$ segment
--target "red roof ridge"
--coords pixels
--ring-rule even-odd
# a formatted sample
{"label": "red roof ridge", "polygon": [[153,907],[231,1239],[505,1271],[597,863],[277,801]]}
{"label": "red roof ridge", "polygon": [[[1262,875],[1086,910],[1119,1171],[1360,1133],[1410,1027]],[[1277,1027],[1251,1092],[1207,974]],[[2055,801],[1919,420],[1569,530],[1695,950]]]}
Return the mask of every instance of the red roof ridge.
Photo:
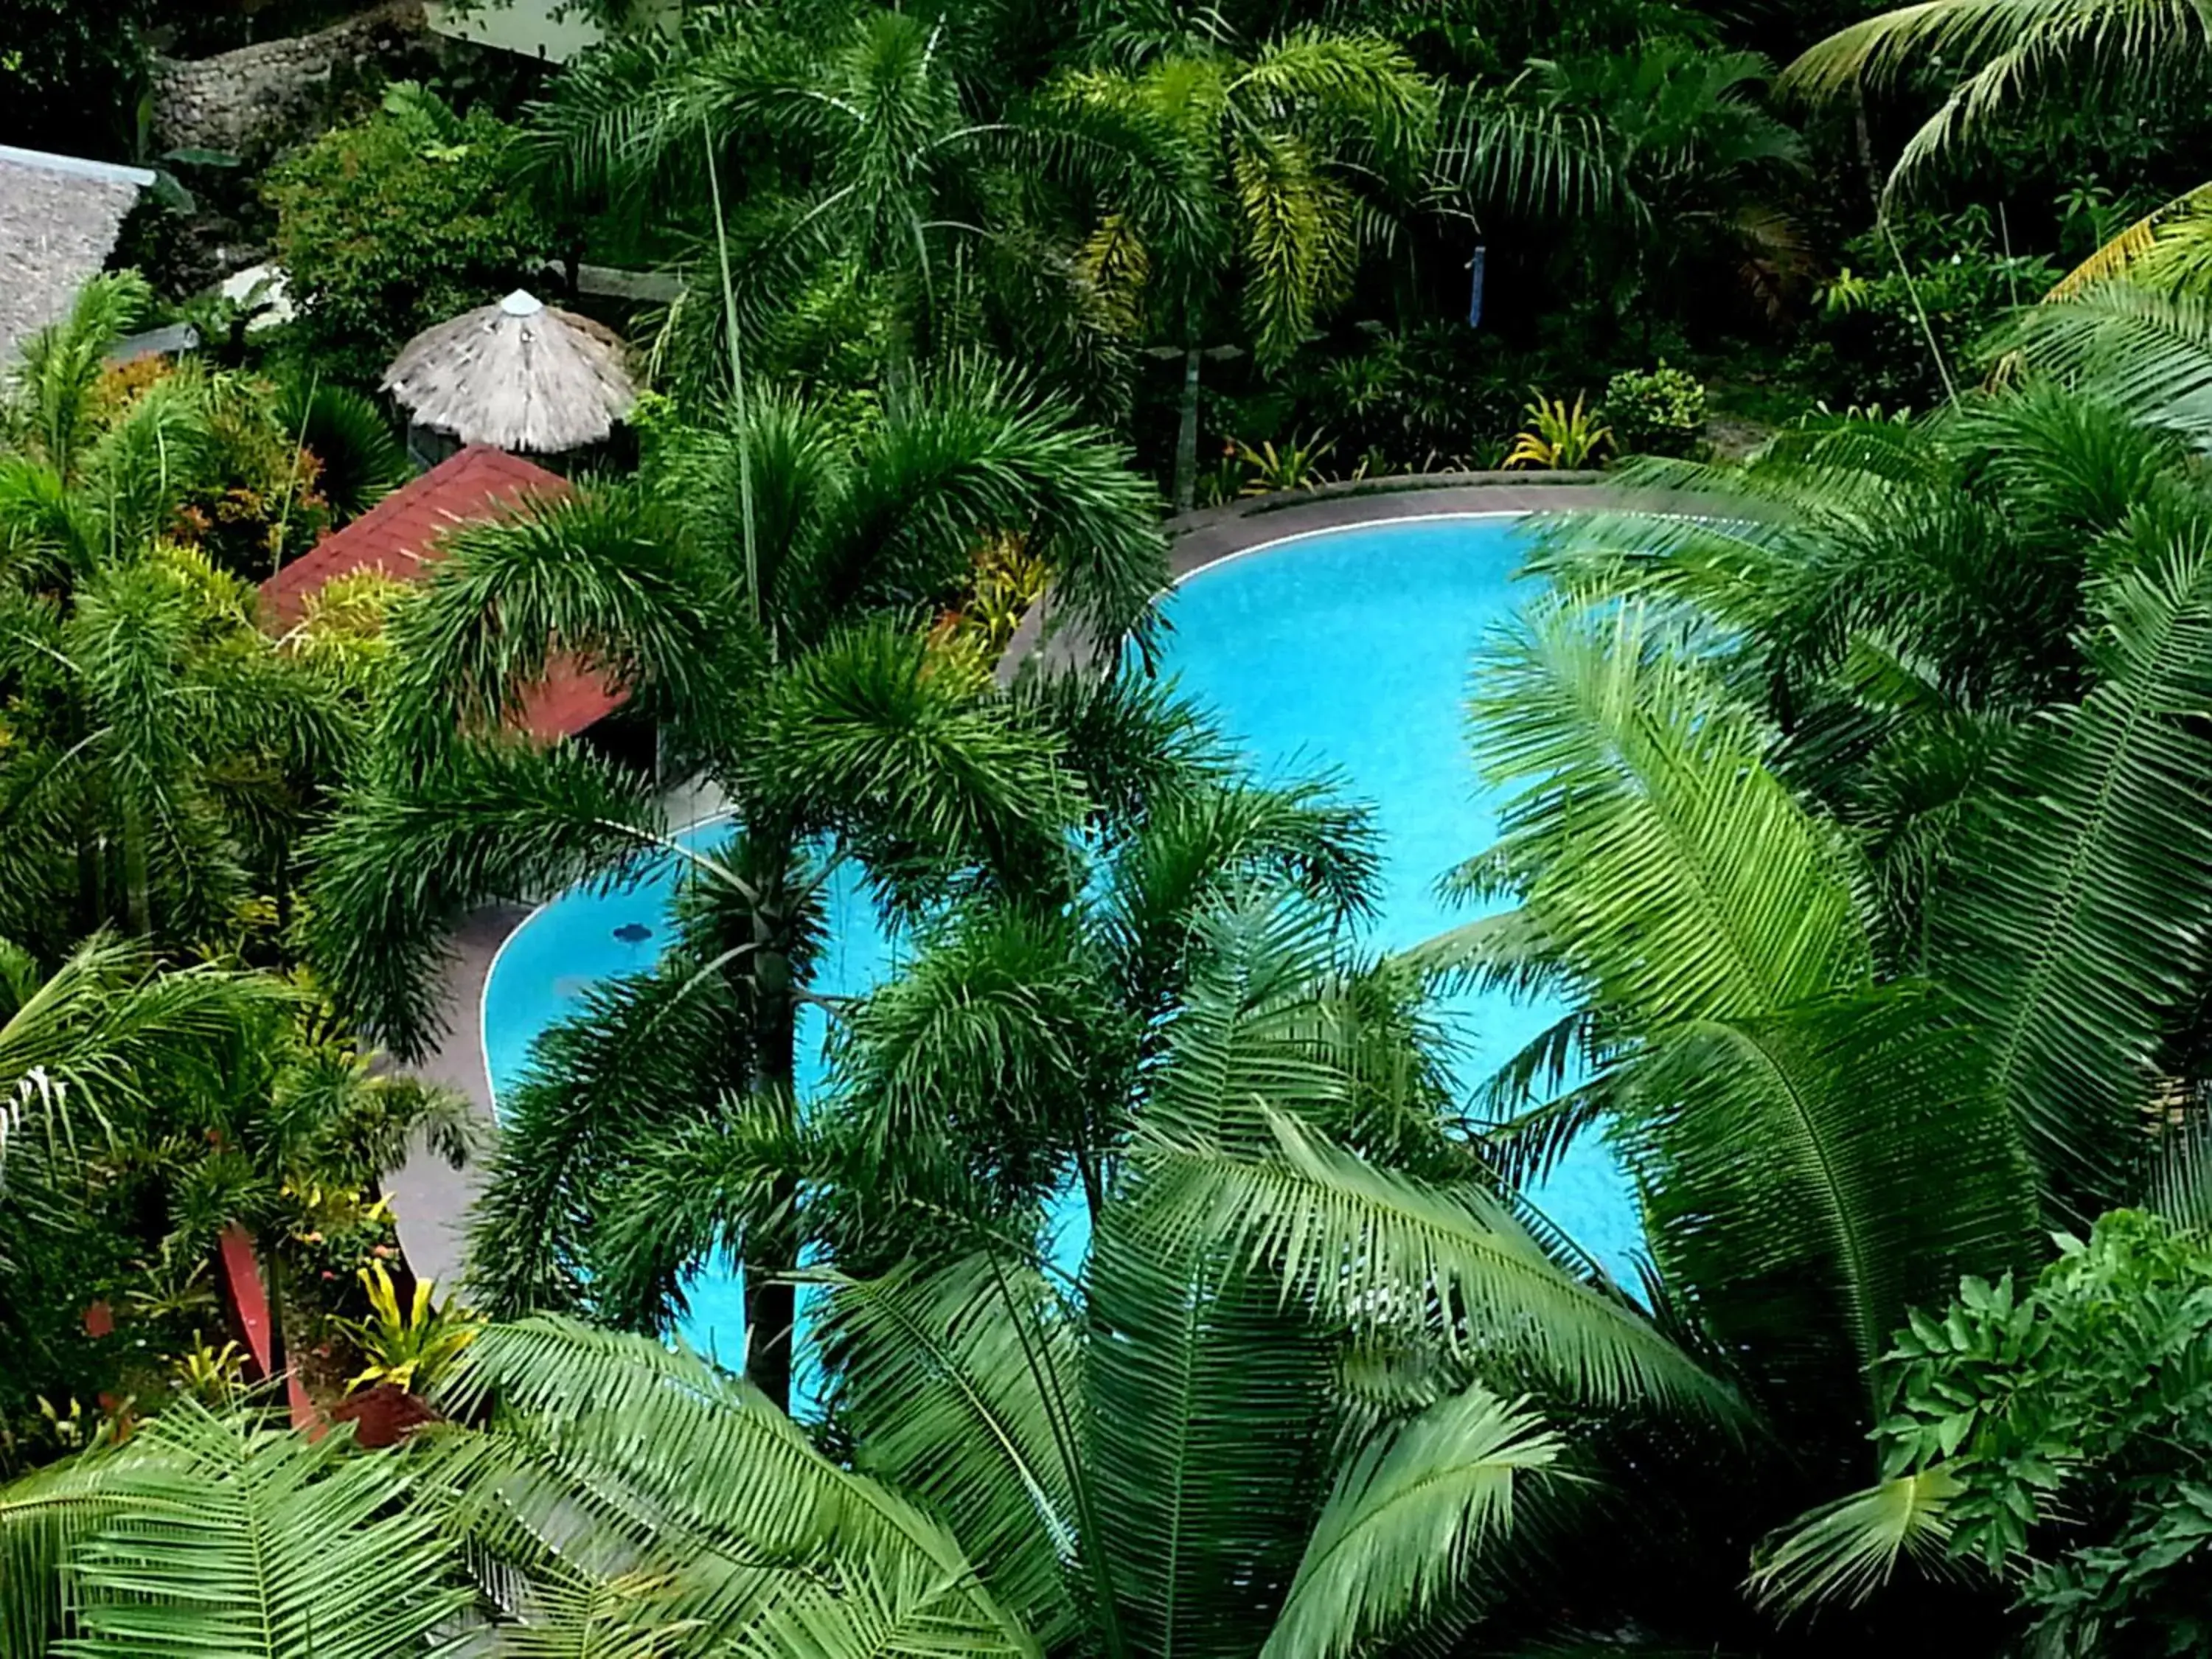
{"label": "red roof ridge", "polygon": [[[271,620],[279,629],[293,627],[303,616],[308,598],[334,579],[372,568],[399,581],[413,580],[438,553],[440,541],[452,527],[498,517],[522,501],[568,496],[574,487],[560,475],[492,446],[471,444],[393,491],[259,586]],[[530,695],[521,723],[535,735],[548,738],[580,732],[621,705],[627,696],[619,688],[609,688],[581,664],[566,659],[550,666],[546,682]]]}

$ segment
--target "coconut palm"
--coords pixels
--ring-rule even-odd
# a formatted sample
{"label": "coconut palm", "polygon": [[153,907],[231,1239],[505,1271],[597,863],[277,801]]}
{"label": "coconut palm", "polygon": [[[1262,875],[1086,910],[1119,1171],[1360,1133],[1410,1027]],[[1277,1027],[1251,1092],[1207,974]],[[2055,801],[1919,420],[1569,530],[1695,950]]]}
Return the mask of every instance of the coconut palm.
{"label": "coconut palm", "polygon": [[2186,0],[1934,0],[1868,17],[1837,32],[1805,52],[1786,73],[1787,82],[1815,95],[1830,95],[1863,82],[1892,83],[1936,65],[1954,82],[1942,106],[1918,130],[1902,153],[1893,183],[1973,136],[2017,100],[2056,90],[2077,100],[2085,91],[2137,96],[2202,76],[2208,39],[2203,15]]}
{"label": "coconut palm", "polygon": [[1387,210],[1419,193],[1435,140],[1436,91],[1399,47],[1378,34],[1305,28],[1246,46],[1176,6],[1143,10],[1100,40],[1096,65],[1063,74],[1042,90],[1038,125],[1051,155],[1091,204],[1094,226],[1081,256],[1089,283],[1130,331],[1162,341],[1184,362],[1173,500],[1183,509],[1194,501],[1200,356],[1234,314],[1263,366],[1283,362],[1346,290],[1360,254],[1386,222]]}
{"label": "coconut palm", "polygon": [[[919,384],[855,435],[828,406],[772,395],[721,426],[659,434],[638,489],[605,489],[458,534],[416,598],[394,615],[393,705],[380,751],[319,851],[312,951],[342,1003],[404,1055],[433,1039],[443,928],[470,905],[638,866],[670,848],[649,782],[570,746],[540,752],[497,734],[556,650],[580,654],[659,724],[663,764],[703,781],[729,803],[743,831],[720,854],[688,855],[742,1027],[716,1076],[780,1115],[792,1111],[797,1013],[807,991],[820,887],[834,864],[854,860],[895,914],[1015,871],[1032,884],[1067,879],[1073,864],[1062,836],[1084,808],[1062,741],[970,671],[934,659],[912,624],[961,596],[978,549],[993,535],[1020,534],[1057,574],[1055,608],[1107,647],[1144,630],[1162,559],[1145,489],[1102,435],[1065,422],[1059,410],[972,368]],[[771,1314],[750,1323],[765,1344],[789,1328],[789,1288],[767,1283],[748,1294]]]}

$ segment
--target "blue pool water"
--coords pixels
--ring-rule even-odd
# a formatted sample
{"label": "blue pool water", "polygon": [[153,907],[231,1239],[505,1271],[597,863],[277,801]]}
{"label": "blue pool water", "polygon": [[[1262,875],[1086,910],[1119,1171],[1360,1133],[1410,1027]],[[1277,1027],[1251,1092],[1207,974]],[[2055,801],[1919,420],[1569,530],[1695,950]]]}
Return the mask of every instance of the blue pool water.
{"label": "blue pool water", "polygon": [[[1337,774],[1347,795],[1375,804],[1383,861],[1383,902],[1368,942],[1389,951],[1407,947],[1468,918],[1438,897],[1438,878],[1494,838],[1493,804],[1480,788],[1466,741],[1463,707],[1471,659],[1488,629],[1513,613],[1522,596],[1510,578],[1518,557],[1512,520],[1492,518],[1399,521],[1301,538],[1214,565],[1188,578],[1170,601],[1165,669],[1243,746],[1264,780]],[[486,983],[483,1030],[495,1097],[522,1076],[532,1042],[596,981],[649,966],[667,939],[672,866],[619,894],[572,893],[538,910],[507,942]],[[1642,1237],[1633,1196],[1621,1169],[1602,1142],[1586,1137],[1531,1198],[1615,1275],[1627,1279]],[[836,884],[821,988],[834,994],[864,991],[890,970],[896,957],[853,880]],[[1454,1009],[1462,1078],[1477,1080],[1560,1016],[1552,1005],[1483,995]],[[709,1269],[694,1286],[684,1334],[696,1346],[733,1360],[741,1352],[742,1309],[733,1274]],[[802,1032],[801,1090],[820,1086],[823,1068],[821,1014]],[[710,849],[720,833],[708,825],[686,839]]]}

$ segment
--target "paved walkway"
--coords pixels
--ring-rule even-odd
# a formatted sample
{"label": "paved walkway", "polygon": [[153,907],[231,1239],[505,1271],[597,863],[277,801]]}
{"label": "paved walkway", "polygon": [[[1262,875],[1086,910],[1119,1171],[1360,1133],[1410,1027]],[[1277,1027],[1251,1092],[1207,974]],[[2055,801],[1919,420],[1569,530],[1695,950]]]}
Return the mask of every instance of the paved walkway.
{"label": "paved walkway", "polygon": [[[1366,523],[1433,515],[1555,510],[1619,504],[1620,495],[1586,475],[1504,474],[1433,475],[1412,487],[1359,482],[1251,499],[1170,520],[1170,569],[1176,580],[1232,554],[1285,537]],[[456,931],[441,1001],[447,1030],[439,1048],[417,1070],[426,1079],[459,1090],[487,1126],[493,1121],[490,1085],[482,1042],[481,1012],[485,981],[500,946],[530,912],[519,905],[501,905],[474,913]],[[459,1172],[420,1150],[386,1182],[403,1248],[416,1273],[448,1285],[459,1281],[465,1212],[482,1177],[479,1165]],[[1001,674],[1008,674],[1037,648],[1043,618],[1041,606],[1016,634]],[[1084,643],[1065,633],[1054,637],[1040,659],[1048,666],[1077,660]],[[671,811],[677,822],[696,815],[689,811]]]}

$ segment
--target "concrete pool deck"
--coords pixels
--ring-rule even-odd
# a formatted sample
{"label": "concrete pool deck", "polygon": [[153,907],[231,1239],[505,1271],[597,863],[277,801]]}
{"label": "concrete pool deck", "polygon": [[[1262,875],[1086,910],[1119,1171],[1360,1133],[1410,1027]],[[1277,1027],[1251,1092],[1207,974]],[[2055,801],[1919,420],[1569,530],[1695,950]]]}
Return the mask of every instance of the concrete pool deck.
{"label": "concrete pool deck", "polygon": [[[1433,475],[1416,480],[1360,481],[1244,500],[1169,520],[1169,570],[1173,581],[1249,550],[1291,538],[1391,520],[1597,508],[1626,505],[1618,488],[1603,485],[1594,474],[1542,475],[1496,473]],[[494,1121],[490,1082],[483,1041],[482,1010],[486,981],[502,945],[532,913],[532,906],[508,903],[486,907],[468,915],[453,932],[439,1001],[445,1030],[437,1048],[414,1069],[419,1077],[459,1091],[488,1131]],[[417,1274],[447,1285],[459,1284],[466,1213],[482,1180],[482,1158],[459,1171],[419,1147],[385,1182],[407,1261]],[[1017,633],[1007,654],[1007,672],[1036,653],[1046,619],[1041,606]],[[1073,659],[1077,653],[1062,635],[1048,643],[1040,660],[1048,664]],[[680,823],[708,816],[713,803],[677,803],[671,817]]]}

